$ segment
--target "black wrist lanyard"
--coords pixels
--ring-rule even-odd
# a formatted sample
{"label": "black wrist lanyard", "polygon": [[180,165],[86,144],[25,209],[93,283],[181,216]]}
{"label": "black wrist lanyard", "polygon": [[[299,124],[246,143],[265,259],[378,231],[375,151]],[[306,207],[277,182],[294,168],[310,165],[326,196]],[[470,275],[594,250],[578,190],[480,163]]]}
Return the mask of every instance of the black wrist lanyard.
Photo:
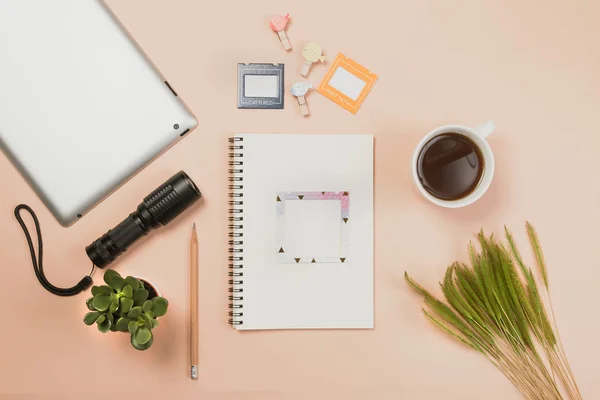
{"label": "black wrist lanyard", "polygon": [[[29,247],[34,271],[39,282],[45,289],[54,294],[60,296],[72,296],[78,294],[88,288],[92,283],[92,277],[95,267],[93,264],[92,269],[89,275],[80,280],[76,285],[70,288],[60,288],[53,285],[47,280],[43,271],[43,265],[42,261],[43,251],[43,246],[40,225],[37,217],[33,210],[28,205],[22,204],[16,207],[14,211],[15,218],[16,218],[24,232]],[[38,254],[37,259],[34,249],[34,247],[31,236],[20,214],[23,209],[29,212],[35,224],[38,242]]]}

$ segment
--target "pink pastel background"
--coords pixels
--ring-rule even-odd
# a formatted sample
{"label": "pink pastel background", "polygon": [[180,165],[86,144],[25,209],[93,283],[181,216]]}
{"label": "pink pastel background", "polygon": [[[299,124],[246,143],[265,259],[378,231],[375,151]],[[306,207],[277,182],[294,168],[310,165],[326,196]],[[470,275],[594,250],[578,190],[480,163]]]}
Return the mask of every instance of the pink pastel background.
{"label": "pink pastel background", "polygon": [[[480,356],[451,341],[422,318],[419,299],[402,282],[405,269],[433,291],[450,261],[465,258],[465,245],[481,227],[500,234],[506,223],[525,249],[524,220],[531,220],[539,231],[549,265],[555,309],[566,349],[585,399],[600,399],[598,372],[600,321],[598,315],[600,208],[598,108],[600,104],[599,2],[591,0],[456,0],[289,1],[273,0],[203,2],[188,0],[110,0],[111,7],[201,121],[197,129],[69,229],[60,227],[4,155],[0,155],[0,305],[0,395],[39,394],[76,398],[113,393],[200,399],[417,399],[504,400],[521,398],[504,377]],[[238,332],[227,326],[227,137],[234,133],[366,133],[375,134],[375,330]],[[87,244],[125,217],[147,193],[180,169],[186,170],[204,192],[205,202],[129,251],[114,266],[120,273],[142,275],[156,282],[170,300],[170,310],[157,330],[154,346],[144,354],[131,349],[126,336],[102,334],[82,324],[86,295],[61,299],[43,290],[35,279],[23,235],[11,212],[17,204],[28,203],[39,213],[45,240],[45,266],[50,281],[69,287],[87,273],[91,265],[83,250]],[[341,51],[379,75],[379,79],[356,117],[316,93],[306,95],[312,116],[301,118],[295,99],[287,93],[284,111],[236,110],[237,62],[284,62],[287,88],[300,79],[303,43],[319,42],[330,59]],[[420,138],[438,125],[455,123],[473,126],[492,118],[498,127],[489,140],[496,156],[496,176],[488,193],[476,204],[460,210],[439,209],[422,199],[411,183],[409,159]],[[200,261],[200,381],[188,379],[188,242],[192,221],[199,227]],[[287,31],[295,51],[286,54],[268,24],[273,14],[290,12],[293,19]],[[317,85],[328,67],[313,65],[309,80]]]}

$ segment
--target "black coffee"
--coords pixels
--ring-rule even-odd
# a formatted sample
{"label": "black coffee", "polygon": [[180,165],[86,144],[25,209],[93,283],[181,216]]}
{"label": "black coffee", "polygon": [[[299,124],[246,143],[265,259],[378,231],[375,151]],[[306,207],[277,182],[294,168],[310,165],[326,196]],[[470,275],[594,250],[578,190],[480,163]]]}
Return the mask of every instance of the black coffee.
{"label": "black coffee", "polygon": [[418,176],[424,188],[432,195],[443,200],[457,200],[465,197],[474,191],[479,184],[484,171],[484,160],[479,148],[472,140],[465,136],[457,133],[448,133],[433,137],[422,149],[417,160],[417,170]]}

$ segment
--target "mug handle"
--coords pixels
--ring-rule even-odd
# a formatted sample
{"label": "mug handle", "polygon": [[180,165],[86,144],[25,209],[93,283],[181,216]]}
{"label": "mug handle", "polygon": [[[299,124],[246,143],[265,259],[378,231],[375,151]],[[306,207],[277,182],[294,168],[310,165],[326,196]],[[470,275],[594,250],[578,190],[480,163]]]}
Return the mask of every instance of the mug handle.
{"label": "mug handle", "polygon": [[475,128],[475,132],[483,139],[484,139],[488,136],[494,131],[495,127],[495,125],[493,121],[489,120],[481,124]]}

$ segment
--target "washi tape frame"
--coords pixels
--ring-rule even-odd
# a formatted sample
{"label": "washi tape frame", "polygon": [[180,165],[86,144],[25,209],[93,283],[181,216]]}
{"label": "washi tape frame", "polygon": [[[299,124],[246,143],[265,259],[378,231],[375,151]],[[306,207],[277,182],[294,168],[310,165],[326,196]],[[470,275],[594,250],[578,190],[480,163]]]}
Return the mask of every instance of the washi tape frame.
{"label": "washi tape frame", "polygon": [[[353,60],[347,57],[343,54],[339,53],[333,62],[327,74],[318,87],[317,91],[341,107],[354,114],[356,114],[377,80],[378,76]],[[361,80],[364,84],[359,91],[357,84]]]}
{"label": "washi tape frame", "polygon": [[[238,109],[284,109],[284,64],[274,64],[252,63],[253,64],[238,63]],[[273,76],[277,78],[277,89],[274,97],[247,96],[245,91],[246,87],[246,78],[257,77]]]}
{"label": "washi tape frame", "polygon": [[[350,243],[349,237],[350,219],[349,209],[350,205],[350,194],[346,191],[341,192],[278,192],[276,199],[277,221],[276,243],[277,263],[347,263],[348,259]],[[316,256],[308,254],[292,254],[286,251],[286,202],[291,200],[296,201],[322,201],[341,200],[340,225],[340,254],[329,256]]]}

